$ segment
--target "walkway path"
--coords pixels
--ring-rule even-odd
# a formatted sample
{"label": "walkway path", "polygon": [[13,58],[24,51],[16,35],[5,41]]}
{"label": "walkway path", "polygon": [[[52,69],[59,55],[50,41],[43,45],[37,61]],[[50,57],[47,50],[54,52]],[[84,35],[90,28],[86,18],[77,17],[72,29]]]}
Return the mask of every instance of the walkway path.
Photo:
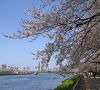
{"label": "walkway path", "polygon": [[79,82],[75,89],[76,90],[100,90],[100,78],[84,78],[82,77]]}

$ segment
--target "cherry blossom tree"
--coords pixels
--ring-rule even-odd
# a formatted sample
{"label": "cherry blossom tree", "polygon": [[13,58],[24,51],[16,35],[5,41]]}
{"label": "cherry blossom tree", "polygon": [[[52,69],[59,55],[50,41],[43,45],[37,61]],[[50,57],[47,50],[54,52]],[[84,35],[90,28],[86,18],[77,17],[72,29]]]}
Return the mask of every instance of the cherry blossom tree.
{"label": "cherry blossom tree", "polygon": [[34,7],[30,10],[26,10],[26,14],[33,19],[21,19],[21,22],[22,30],[17,31],[17,33],[15,34],[9,35],[5,35],[5,37],[9,38],[20,39],[30,37],[31,37],[33,42],[35,40],[39,37],[44,36],[50,39],[50,43],[49,41],[45,46],[44,50],[38,52],[34,54],[37,58],[41,58],[46,64],[47,66],[52,57],[61,67],[63,61],[65,60],[68,64],[67,65],[72,67],[73,66],[77,66],[81,64],[81,63],[85,63],[93,61],[97,59],[100,55],[100,0],[41,0],[41,2],[40,7],[32,6]]}

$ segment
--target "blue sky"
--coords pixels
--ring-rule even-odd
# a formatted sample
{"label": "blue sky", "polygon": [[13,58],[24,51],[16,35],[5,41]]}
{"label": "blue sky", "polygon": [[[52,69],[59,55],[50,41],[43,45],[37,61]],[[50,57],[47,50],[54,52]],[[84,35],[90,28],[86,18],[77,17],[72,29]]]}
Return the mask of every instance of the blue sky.
{"label": "blue sky", "polygon": [[[32,56],[30,53],[30,52],[34,52],[38,50],[43,48],[46,41],[45,39],[41,40],[41,38],[37,40],[34,42],[30,43],[28,42],[29,40],[27,39],[17,40],[5,38],[0,36],[0,64],[5,64],[13,66],[31,66],[29,67],[34,68],[36,65],[37,64],[36,61],[33,61]],[[24,10],[28,10],[32,8],[32,5],[34,0],[0,0],[0,34],[11,34],[16,32],[20,27],[20,18],[26,18],[26,15],[24,14]],[[35,0],[37,4],[39,3],[38,0]]]}

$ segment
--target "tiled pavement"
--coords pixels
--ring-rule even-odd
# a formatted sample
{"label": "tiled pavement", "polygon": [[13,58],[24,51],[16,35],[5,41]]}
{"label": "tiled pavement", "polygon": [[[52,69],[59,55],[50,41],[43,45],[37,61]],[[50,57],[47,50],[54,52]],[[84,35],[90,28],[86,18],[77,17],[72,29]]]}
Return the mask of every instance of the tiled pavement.
{"label": "tiled pavement", "polygon": [[82,77],[79,81],[75,89],[76,90],[100,90],[100,78],[84,78]]}

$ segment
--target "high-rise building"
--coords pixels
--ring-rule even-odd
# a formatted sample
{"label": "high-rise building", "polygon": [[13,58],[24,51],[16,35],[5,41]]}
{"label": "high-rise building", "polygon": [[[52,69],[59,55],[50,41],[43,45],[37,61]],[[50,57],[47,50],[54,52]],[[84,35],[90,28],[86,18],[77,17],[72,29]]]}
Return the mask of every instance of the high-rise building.
{"label": "high-rise building", "polygon": [[0,65],[0,70],[2,70],[2,65]]}
{"label": "high-rise building", "polygon": [[2,64],[2,70],[6,70],[7,68],[6,64]]}

